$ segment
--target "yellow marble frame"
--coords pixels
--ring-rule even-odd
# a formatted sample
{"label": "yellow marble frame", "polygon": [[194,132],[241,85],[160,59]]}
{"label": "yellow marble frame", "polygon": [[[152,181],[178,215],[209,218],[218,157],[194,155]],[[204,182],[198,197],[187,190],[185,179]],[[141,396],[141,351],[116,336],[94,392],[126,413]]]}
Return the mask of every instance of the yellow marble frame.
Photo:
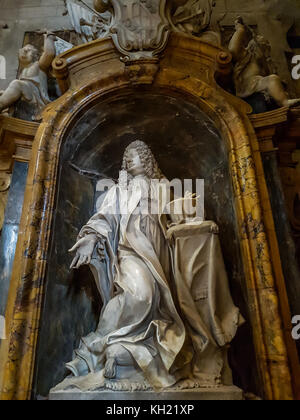
{"label": "yellow marble frame", "polygon": [[220,49],[206,44],[195,38],[175,34],[170,37],[168,46],[161,59],[153,62],[123,63],[111,40],[100,40],[72,49],[55,60],[53,66],[64,95],[48,107],[43,114],[43,120],[35,137],[30,164],[19,236],[13,270],[6,314],[8,339],[2,342],[0,357],[0,371],[1,399],[31,399],[36,351],[47,266],[47,255],[49,247],[58,179],[58,169],[61,146],[66,136],[78,117],[95,104],[105,99],[128,93],[137,88],[163,92],[181,96],[197,104],[215,123],[227,145],[235,199],[235,203],[253,334],[262,390],[266,399],[293,399],[292,376],[281,318],[279,296],[277,292],[269,241],[264,224],[263,201],[269,198],[262,195],[259,183],[265,182],[261,168],[254,157],[258,150],[254,129],[248,117],[250,109],[245,103],[224,91],[216,84],[214,76],[226,54]]}

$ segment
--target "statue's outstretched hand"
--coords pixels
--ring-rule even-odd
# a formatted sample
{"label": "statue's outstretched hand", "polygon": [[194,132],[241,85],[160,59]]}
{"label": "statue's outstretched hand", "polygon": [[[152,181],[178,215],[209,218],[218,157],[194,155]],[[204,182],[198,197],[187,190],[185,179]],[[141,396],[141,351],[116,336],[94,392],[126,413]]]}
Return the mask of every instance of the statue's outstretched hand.
{"label": "statue's outstretched hand", "polygon": [[76,251],[76,255],[71,264],[70,268],[78,269],[79,267],[83,265],[90,264],[97,241],[97,239],[95,235],[88,235],[78,241],[69,251],[71,253]]}

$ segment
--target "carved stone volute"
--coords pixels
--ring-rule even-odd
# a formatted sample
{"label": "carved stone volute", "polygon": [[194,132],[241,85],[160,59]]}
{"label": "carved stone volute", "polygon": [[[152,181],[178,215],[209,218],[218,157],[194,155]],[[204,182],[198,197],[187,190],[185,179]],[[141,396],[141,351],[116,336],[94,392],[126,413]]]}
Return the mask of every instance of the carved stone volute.
{"label": "carved stone volute", "polygon": [[154,59],[166,46],[170,32],[180,32],[189,35],[198,36],[208,28],[211,21],[211,16],[214,4],[214,0],[180,0],[176,1],[166,0],[94,0],[94,6],[97,13],[100,13],[99,19],[102,19],[101,14],[111,12],[111,18],[109,32],[117,48],[123,55],[123,61],[131,61],[149,59]]}

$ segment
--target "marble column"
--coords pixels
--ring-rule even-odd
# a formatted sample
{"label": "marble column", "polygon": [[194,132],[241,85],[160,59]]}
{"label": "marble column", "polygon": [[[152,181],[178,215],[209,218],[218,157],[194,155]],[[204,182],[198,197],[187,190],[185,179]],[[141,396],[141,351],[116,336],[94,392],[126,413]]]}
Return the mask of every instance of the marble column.
{"label": "marble column", "polygon": [[8,197],[7,205],[5,213],[4,223],[0,239],[0,315],[5,315],[6,305],[10,281],[18,235],[20,219],[22,211],[25,188],[28,169],[28,163],[22,162],[15,162],[13,172],[11,185]]}

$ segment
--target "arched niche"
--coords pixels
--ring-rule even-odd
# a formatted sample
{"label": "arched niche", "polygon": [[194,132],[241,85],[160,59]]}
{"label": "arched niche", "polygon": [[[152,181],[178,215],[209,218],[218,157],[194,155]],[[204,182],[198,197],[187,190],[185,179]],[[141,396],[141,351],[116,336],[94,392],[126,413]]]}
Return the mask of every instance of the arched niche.
{"label": "arched niche", "polygon": [[240,331],[233,345],[230,360],[236,385],[254,391],[253,374],[254,353],[251,329],[247,305],[245,280],[238,239],[237,222],[227,149],[221,135],[210,118],[195,105],[180,96],[146,90],[118,94],[113,100],[108,99],[93,106],[78,119],[64,141],[60,154],[56,209],[53,224],[49,264],[46,280],[46,287],[37,354],[35,396],[46,396],[51,388],[61,381],[66,373],[64,364],[72,359],[72,352],[78,345],[80,338],[96,328],[101,302],[89,270],[85,268],[70,273],[69,266],[73,257],[67,253],[75,242],[78,232],[95,211],[96,180],[108,178],[116,181],[121,166],[123,153],[128,144],[139,138],[151,146],[161,168],[168,179],[205,179],[205,202],[206,218],[217,222],[220,227],[220,237],[234,301],[248,321],[246,326]]}

